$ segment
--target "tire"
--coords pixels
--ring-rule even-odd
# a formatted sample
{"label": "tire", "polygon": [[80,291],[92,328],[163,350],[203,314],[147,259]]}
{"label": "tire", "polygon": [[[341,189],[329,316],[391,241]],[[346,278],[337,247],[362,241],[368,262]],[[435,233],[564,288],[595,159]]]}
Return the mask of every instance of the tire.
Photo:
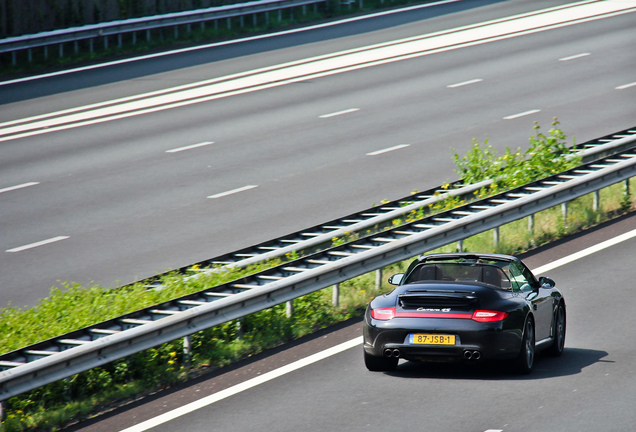
{"label": "tire", "polygon": [[560,303],[557,309],[554,326],[554,340],[552,345],[548,348],[547,352],[551,355],[557,357],[562,355],[564,350],[566,330],[566,314],[565,305],[562,303]]}
{"label": "tire", "polygon": [[374,356],[369,354],[364,350],[364,359],[365,365],[369,371],[379,372],[382,371],[392,371],[396,369],[399,359],[396,357],[392,357]]}
{"label": "tire", "polygon": [[536,351],[535,350],[535,333],[534,324],[531,318],[527,318],[524,329],[520,353],[516,360],[516,369],[521,374],[529,374],[533,369]]}

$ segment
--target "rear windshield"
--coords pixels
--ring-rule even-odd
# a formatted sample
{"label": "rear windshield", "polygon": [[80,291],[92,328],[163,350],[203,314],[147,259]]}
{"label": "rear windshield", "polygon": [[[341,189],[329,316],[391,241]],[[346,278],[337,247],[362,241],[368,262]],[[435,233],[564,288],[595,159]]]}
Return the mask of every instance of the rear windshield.
{"label": "rear windshield", "polygon": [[411,273],[407,276],[406,284],[428,281],[437,281],[478,282],[487,284],[497,288],[510,290],[512,286],[510,279],[507,273],[509,262],[504,262],[495,261],[486,263],[482,262],[453,262],[431,263],[424,263],[415,267]]}

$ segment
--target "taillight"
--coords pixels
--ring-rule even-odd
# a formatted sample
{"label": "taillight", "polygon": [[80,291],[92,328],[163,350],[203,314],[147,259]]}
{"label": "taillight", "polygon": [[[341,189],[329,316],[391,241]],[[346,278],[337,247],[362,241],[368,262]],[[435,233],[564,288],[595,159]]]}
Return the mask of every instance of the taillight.
{"label": "taillight", "polygon": [[501,321],[505,319],[508,315],[508,313],[496,311],[478,310],[473,313],[472,319],[479,322],[492,322]]}
{"label": "taillight", "polygon": [[382,308],[374,309],[371,311],[371,315],[373,319],[380,320],[390,320],[395,317],[396,310],[394,306],[390,308]]}

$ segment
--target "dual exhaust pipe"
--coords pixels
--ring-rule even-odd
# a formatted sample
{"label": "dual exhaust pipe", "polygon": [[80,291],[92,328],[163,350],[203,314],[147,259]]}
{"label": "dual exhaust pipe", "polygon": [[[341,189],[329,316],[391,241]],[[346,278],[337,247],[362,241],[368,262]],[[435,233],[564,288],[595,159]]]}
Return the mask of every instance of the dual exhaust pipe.
{"label": "dual exhaust pipe", "polygon": [[384,350],[384,356],[387,357],[394,357],[399,358],[401,354],[399,350],[400,349],[394,349],[388,348]]}
{"label": "dual exhaust pipe", "polygon": [[479,351],[475,350],[465,350],[463,354],[465,359],[468,360],[478,360],[481,358],[481,354]]}

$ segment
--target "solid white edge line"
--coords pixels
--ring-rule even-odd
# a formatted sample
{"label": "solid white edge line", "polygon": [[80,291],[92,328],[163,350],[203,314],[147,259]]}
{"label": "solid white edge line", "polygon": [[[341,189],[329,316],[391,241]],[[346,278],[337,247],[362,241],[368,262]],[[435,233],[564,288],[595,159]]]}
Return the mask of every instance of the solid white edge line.
{"label": "solid white edge line", "polygon": [[574,55],[567,57],[560,58],[559,61],[568,61],[584,57],[589,56],[592,54],[590,53],[583,53],[575,55]]}
{"label": "solid white edge line", "polygon": [[323,119],[337,116],[354,112],[361,110],[358,108],[352,108],[350,109],[344,110],[328,114],[325,114],[318,117]]}
{"label": "solid white edge line", "polygon": [[464,86],[476,83],[481,82],[484,80],[482,79],[474,79],[470,80],[454,84],[448,85],[447,84],[447,88],[455,88]]}
{"label": "solid white edge line", "polygon": [[111,66],[177,54],[245,42],[298,33],[306,31],[330,27],[342,24],[404,12],[457,2],[462,0],[441,0],[436,2],[424,4],[393,10],[380,12],[341,20],[333,22],[319,24],[312,26],[289,30],[268,34],[253,36],[234,40],[219,42],[160,53],[145,55],[128,59],[114,61],[62,71],[6,81],[0,82],[0,86],[7,85],[63,75]]}
{"label": "solid white edge line", "polygon": [[7,250],[5,251],[11,253],[16,252],[20,252],[29,249],[41,246],[59,241],[70,238],[68,237],[70,236],[60,236],[37,242],[22,246]]}
{"label": "solid white edge line", "polygon": [[258,185],[248,185],[243,187],[242,187],[228,191],[209,196],[207,198],[213,199],[223,197],[234,194],[252,189],[258,187]]}
{"label": "solid white edge line", "polygon": [[221,391],[148,420],[139,424],[123,430],[120,432],[142,432],[169,421],[244,391],[304,367],[362,344],[362,335],[356,338],[312,355],[256,377],[237,385]]}
{"label": "solid white edge line", "polygon": [[408,144],[401,144],[403,145],[398,145],[388,148],[372,152],[365,154],[368,156],[374,156],[378,155],[397,150],[411,146]]}
{"label": "solid white edge line", "polygon": [[214,144],[214,142],[202,142],[200,143],[191,145],[177,148],[164,151],[167,153],[174,153],[184,151]]}
{"label": "solid white edge line", "polygon": [[525,116],[537,113],[541,111],[542,110],[536,109],[532,110],[531,110],[516,114],[505,117],[502,119],[509,120],[514,119]]}
{"label": "solid white edge line", "polygon": [[532,272],[536,274],[543,273],[582,258],[630,239],[636,237],[636,230],[631,231],[623,234],[590,247],[568,256],[564,257],[553,262],[539,267]]}
{"label": "solid white edge line", "polygon": [[625,84],[617,87],[614,89],[620,90],[628,88],[635,86],[636,86],[636,82],[632,82],[632,83]]}
{"label": "solid white edge line", "polygon": [[[360,336],[356,338],[292,363],[219,392],[173,410],[156,417],[120,431],[121,432],[142,432],[179,417],[251,388],[329,357],[362,344],[364,338]],[[536,274],[551,270],[632,238],[636,236],[636,230],[626,233],[553,262],[532,270]],[[498,429],[489,429],[489,432],[502,431]]]}
{"label": "solid white edge line", "polygon": [[32,186],[37,185],[40,183],[38,182],[30,182],[26,183],[14,186],[1,189],[0,188],[0,193],[2,193],[16,190]]}

